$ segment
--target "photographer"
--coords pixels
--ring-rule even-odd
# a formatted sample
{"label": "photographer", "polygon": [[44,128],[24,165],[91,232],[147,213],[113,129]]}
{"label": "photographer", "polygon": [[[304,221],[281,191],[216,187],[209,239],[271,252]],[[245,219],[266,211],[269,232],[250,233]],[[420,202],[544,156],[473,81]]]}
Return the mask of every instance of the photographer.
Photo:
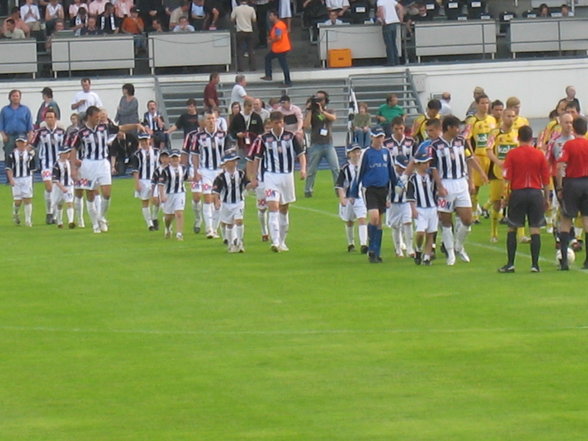
{"label": "photographer", "polygon": [[312,197],[314,183],[318,167],[322,158],[326,159],[332,172],[333,184],[337,180],[339,169],[338,159],[336,153],[333,143],[332,130],[332,124],[337,119],[334,111],[326,107],[329,101],[327,92],[322,91],[318,91],[315,95],[308,100],[305,114],[303,127],[310,131],[310,147],[307,151],[308,173],[305,186],[305,197]]}

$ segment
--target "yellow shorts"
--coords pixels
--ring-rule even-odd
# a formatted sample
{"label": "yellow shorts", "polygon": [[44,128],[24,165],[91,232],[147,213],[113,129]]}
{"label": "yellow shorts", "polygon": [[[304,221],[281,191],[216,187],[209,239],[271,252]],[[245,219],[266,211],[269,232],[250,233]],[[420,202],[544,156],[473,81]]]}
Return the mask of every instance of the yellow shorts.
{"label": "yellow shorts", "polygon": [[[475,155],[475,158],[478,162],[480,166],[485,172],[487,175],[489,172],[491,161],[487,156]],[[475,187],[480,187],[484,185],[484,181],[483,181],[481,176],[475,168],[473,171],[473,180]]]}
{"label": "yellow shorts", "polygon": [[503,196],[505,185],[504,186],[504,181],[501,179],[493,179],[489,181],[490,183],[489,199],[493,202],[498,201],[500,201]]}

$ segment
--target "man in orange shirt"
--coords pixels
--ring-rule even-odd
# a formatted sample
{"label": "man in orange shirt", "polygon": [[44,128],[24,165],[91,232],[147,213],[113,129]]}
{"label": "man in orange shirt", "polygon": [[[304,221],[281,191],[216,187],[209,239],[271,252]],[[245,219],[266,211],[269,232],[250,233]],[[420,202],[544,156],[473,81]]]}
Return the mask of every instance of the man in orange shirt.
{"label": "man in orange shirt", "polygon": [[268,17],[269,20],[272,25],[268,40],[268,44],[270,45],[270,50],[265,58],[265,76],[260,78],[263,80],[270,81],[272,80],[272,59],[277,58],[284,74],[284,85],[288,87],[292,85],[289,69],[286,57],[288,53],[292,48],[286,23],[279,19],[276,11],[270,11]]}
{"label": "man in orange shirt", "polygon": [[135,53],[137,54],[141,51],[146,51],[146,43],[145,38],[143,34],[145,28],[143,19],[139,15],[139,10],[135,7],[131,7],[130,12],[130,16],[125,17],[122,23],[121,28],[123,33],[135,35],[134,36]]}

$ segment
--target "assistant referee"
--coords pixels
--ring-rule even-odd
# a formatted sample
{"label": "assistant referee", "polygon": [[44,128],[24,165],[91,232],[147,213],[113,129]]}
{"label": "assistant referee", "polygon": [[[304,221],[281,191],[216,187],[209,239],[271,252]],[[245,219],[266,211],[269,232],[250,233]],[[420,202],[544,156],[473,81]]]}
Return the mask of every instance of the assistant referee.
{"label": "assistant referee", "polygon": [[[561,256],[559,269],[565,271],[569,269],[567,252],[570,239],[570,232],[572,221],[579,213],[582,217],[586,239],[588,242],[588,141],[585,137],[588,127],[588,121],[584,118],[578,118],[573,121],[573,128],[577,138],[566,142],[563,147],[562,153],[558,161],[558,172],[556,178],[556,189],[558,198],[562,203],[560,229],[560,242]],[[588,246],[586,250],[587,255],[583,265],[583,269],[588,269]]]}
{"label": "assistant referee", "polygon": [[531,272],[540,272],[538,263],[541,244],[540,237],[540,228],[545,225],[545,211],[548,207],[548,191],[550,177],[549,168],[543,152],[531,145],[533,136],[532,128],[526,125],[519,128],[518,135],[519,146],[507,153],[503,168],[504,178],[506,182],[504,200],[508,202],[508,211],[507,220],[509,226],[506,243],[508,260],[507,264],[497,270],[501,273],[512,273],[516,270],[514,264],[517,245],[516,229],[524,226],[527,218],[531,236],[531,255],[532,261]]}

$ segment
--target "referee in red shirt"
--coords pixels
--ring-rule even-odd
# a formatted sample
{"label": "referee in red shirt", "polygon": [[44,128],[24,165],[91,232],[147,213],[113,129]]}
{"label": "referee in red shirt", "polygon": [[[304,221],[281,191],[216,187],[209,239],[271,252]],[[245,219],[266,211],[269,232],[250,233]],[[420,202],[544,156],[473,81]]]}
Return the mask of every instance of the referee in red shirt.
{"label": "referee in red shirt", "polygon": [[507,220],[509,228],[507,236],[507,252],[508,260],[507,264],[497,270],[501,273],[512,273],[516,270],[514,264],[517,245],[516,229],[525,226],[525,219],[527,219],[531,235],[531,253],[532,261],[531,272],[540,272],[538,263],[541,245],[540,236],[540,228],[545,225],[545,211],[548,207],[548,188],[550,180],[550,174],[549,167],[543,152],[531,145],[533,136],[532,129],[528,126],[522,126],[518,131],[519,147],[509,151],[505,159],[503,169],[505,184],[505,199],[508,203],[508,211]]}
{"label": "referee in red shirt", "polygon": [[[569,141],[564,144],[561,156],[558,160],[558,172],[556,178],[556,189],[558,198],[562,203],[560,230],[560,247],[561,251],[560,270],[569,271],[567,251],[570,239],[570,231],[572,224],[572,219],[576,217],[579,212],[582,217],[586,240],[588,245],[588,141],[585,137],[588,127],[588,121],[584,118],[578,118],[573,121],[573,128],[578,138]],[[586,250],[587,255],[583,265],[583,269],[588,269],[588,246]]]}

